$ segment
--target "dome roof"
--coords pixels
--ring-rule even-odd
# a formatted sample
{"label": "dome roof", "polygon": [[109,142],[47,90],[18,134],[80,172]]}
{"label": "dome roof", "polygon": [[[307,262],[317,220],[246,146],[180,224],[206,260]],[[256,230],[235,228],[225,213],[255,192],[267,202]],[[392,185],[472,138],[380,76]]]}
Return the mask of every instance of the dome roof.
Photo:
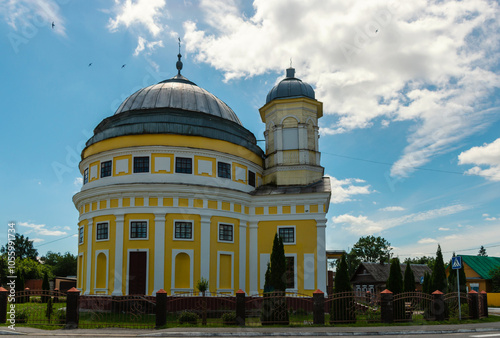
{"label": "dome roof", "polygon": [[225,103],[214,95],[190,81],[182,75],[179,74],[174,77],[156,84],[139,90],[127,98],[120,106],[117,110],[114,115],[117,115],[126,112],[139,110],[144,111],[151,109],[171,108],[188,111],[194,111],[216,116],[232,121],[241,125],[240,121],[232,109]]}
{"label": "dome roof", "polygon": [[299,79],[294,77],[295,75],[295,68],[288,68],[286,71],[286,78],[281,81],[270,90],[267,96],[266,100],[266,104],[275,99],[281,99],[297,97],[305,97],[315,99],[315,93],[312,87],[308,84],[303,82]]}

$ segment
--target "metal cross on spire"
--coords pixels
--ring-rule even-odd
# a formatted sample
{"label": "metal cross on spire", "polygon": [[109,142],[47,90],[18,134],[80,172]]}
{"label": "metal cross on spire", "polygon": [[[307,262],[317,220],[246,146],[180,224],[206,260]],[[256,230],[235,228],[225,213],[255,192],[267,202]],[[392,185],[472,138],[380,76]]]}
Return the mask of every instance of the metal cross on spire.
{"label": "metal cross on spire", "polygon": [[181,75],[181,71],[183,66],[181,59],[182,55],[181,54],[181,40],[179,36],[178,38],[178,43],[179,47],[178,60],[176,64],[176,67],[178,71],[178,75]]}

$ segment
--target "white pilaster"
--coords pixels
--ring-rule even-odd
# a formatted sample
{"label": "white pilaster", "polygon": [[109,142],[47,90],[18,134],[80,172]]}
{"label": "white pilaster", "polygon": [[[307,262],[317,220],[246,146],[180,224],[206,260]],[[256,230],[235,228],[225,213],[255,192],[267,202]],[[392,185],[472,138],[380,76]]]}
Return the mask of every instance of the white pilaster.
{"label": "white pilaster", "polygon": [[240,220],[239,235],[239,289],[246,291],[246,232],[247,230],[246,221]]}
{"label": "white pilaster", "polygon": [[250,276],[249,274],[250,280],[249,278],[250,295],[258,294],[258,262],[258,223],[255,221],[251,221],[249,227],[250,227],[249,258],[249,270]]}
{"label": "white pilaster", "polygon": [[322,290],[326,295],[327,273],[326,247],[325,236],[325,231],[326,227],[327,219],[320,219],[316,220],[317,224],[317,263],[316,267],[317,271],[317,289]]}
{"label": "white pilaster", "polygon": [[206,215],[202,215],[200,222],[201,229],[200,248],[200,276],[208,280],[210,276],[210,242],[211,240],[210,235],[210,231],[211,223],[210,216]]}
{"label": "white pilaster", "polygon": [[114,289],[111,295],[118,296],[122,295],[123,277],[123,244],[124,222],[124,215],[116,215],[116,219],[115,222],[116,226],[115,233],[116,231],[115,242],[115,251],[114,256],[115,260],[114,267]]}
{"label": "white pilaster", "polygon": [[278,125],[280,126],[276,126],[275,134],[276,152],[275,160],[275,164],[283,164],[283,140],[282,125]]}
{"label": "white pilaster", "polygon": [[155,214],[155,236],[154,259],[154,269],[153,273],[154,277],[154,286],[153,295],[156,295],[157,291],[164,288],[164,282],[165,250],[165,221],[166,219],[165,214]]}
{"label": "white pilaster", "polygon": [[90,294],[91,286],[91,277],[92,255],[92,238],[93,219],[91,218],[92,219],[88,219],[87,232],[87,262],[86,283],[85,287],[86,286],[85,290],[83,294],[85,295],[89,295]]}

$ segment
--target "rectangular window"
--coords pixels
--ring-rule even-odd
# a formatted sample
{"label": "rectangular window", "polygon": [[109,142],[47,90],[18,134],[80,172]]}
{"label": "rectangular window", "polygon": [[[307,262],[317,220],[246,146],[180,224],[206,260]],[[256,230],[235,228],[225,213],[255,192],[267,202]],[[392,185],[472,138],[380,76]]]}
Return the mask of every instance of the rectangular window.
{"label": "rectangular window", "polygon": [[225,178],[231,178],[231,164],[222,162],[218,162],[218,177]]}
{"label": "rectangular window", "polygon": [[111,176],[112,170],[112,161],[106,161],[101,163],[101,178]]}
{"label": "rectangular window", "polygon": [[294,257],[285,257],[286,259],[286,288],[289,289],[295,289],[295,266]]}
{"label": "rectangular window", "polygon": [[282,240],[284,244],[294,244],[295,242],[295,228],[293,227],[282,227],[278,229],[278,235]]}
{"label": "rectangular window", "polygon": [[108,238],[108,223],[97,223],[96,238],[98,240],[107,240]]}
{"label": "rectangular window", "polygon": [[178,239],[191,239],[193,238],[192,229],[192,223],[190,222],[175,222],[175,238]]}
{"label": "rectangular window", "polygon": [[79,229],[79,233],[78,238],[79,238],[78,242],[79,244],[83,244],[84,242],[84,227],[80,227]]}
{"label": "rectangular window", "polygon": [[132,221],[130,225],[130,238],[147,238],[147,222],[145,221]]}
{"label": "rectangular window", "polygon": [[232,242],[233,240],[233,225],[227,224],[219,224],[219,240],[222,241],[227,241]]}
{"label": "rectangular window", "polygon": [[149,172],[149,156],[144,156],[146,157],[134,157],[134,164],[133,171],[134,173],[138,173]]}
{"label": "rectangular window", "polygon": [[248,184],[254,187],[255,187],[256,183],[256,180],[255,173],[251,171],[249,171],[248,174]]}
{"label": "rectangular window", "polygon": [[175,172],[178,173],[192,174],[192,159],[190,158],[177,157],[176,160],[176,165]]}
{"label": "rectangular window", "polygon": [[88,176],[89,178],[88,173],[88,168],[84,170],[84,174],[83,183],[86,184],[88,183]]}

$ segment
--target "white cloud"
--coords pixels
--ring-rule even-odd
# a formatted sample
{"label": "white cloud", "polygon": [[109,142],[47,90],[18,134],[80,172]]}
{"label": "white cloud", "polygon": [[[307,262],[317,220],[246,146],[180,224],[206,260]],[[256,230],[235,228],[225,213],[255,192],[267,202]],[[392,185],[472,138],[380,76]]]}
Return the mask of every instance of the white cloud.
{"label": "white cloud", "polygon": [[[461,153],[458,157],[460,165],[471,164],[475,165],[474,167],[466,171],[466,174],[477,175],[482,176],[491,181],[500,181],[500,138],[499,138],[489,144],[485,144],[481,146],[474,147]],[[484,169],[483,167],[489,167]]]}
{"label": "white cloud", "polygon": [[421,244],[438,243],[436,239],[428,238],[425,238],[421,239],[417,242],[420,244]]}
{"label": "white cloud", "polygon": [[156,36],[165,29],[160,22],[160,17],[167,15],[168,17],[168,12],[165,7],[166,3],[166,0],[139,0],[135,1],[129,0],[115,0],[115,7],[113,11],[116,16],[114,19],[110,18],[109,21],[108,28],[111,31],[116,31],[122,25],[128,28],[133,25],[144,26],[152,35]]}
{"label": "white cloud", "polygon": [[62,231],[56,230],[51,230],[47,229],[45,224],[37,224],[25,222],[19,222],[18,225],[30,229],[25,232],[27,234],[33,233],[37,235],[48,236],[58,236],[67,235],[67,233]]}
{"label": "white cloud", "polygon": [[[12,0],[8,1],[0,1],[0,10],[9,26],[11,26],[14,30],[22,33],[23,37],[28,39],[40,29],[51,29],[57,34],[65,36],[65,19],[61,13],[61,8],[58,6],[61,1],[53,0]],[[54,27],[51,28],[52,22],[54,22]]]}
{"label": "white cloud", "polygon": [[68,231],[72,229],[68,226],[64,226],[63,229],[64,230]]}
{"label": "white cloud", "polygon": [[387,207],[379,209],[381,211],[404,211],[405,209],[405,208],[398,206],[391,206]]}
{"label": "white cloud", "polygon": [[347,214],[333,217],[331,221],[335,224],[345,224],[347,230],[356,234],[371,235],[400,225],[428,220],[453,214],[469,209],[470,207],[458,204],[417,213],[410,214],[404,216],[377,221],[370,220],[365,216],[358,216],[358,217]]}
{"label": "white cloud", "polygon": [[450,231],[450,228],[441,227],[437,229],[440,231]]}
{"label": "white cloud", "polygon": [[188,21],[184,23],[186,50],[195,54],[196,59],[224,72],[226,82],[235,78],[248,77],[278,71],[281,75],[291,56],[298,77],[314,85],[317,98],[324,102],[324,113],[336,116],[337,121],[320,129],[323,135],[347,132],[354,129],[371,127],[376,118],[380,118],[384,127],[395,121],[408,121],[413,124],[402,156],[392,167],[391,176],[406,176],[419,166],[426,164],[434,156],[451,150],[463,139],[483,127],[486,115],[491,113],[484,104],[484,99],[492,93],[491,89],[500,84],[500,75],[491,70],[498,62],[499,34],[497,27],[499,8],[498,2],[483,0],[459,1],[408,1],[388,3],[384,0],[343,0],[332,2],[320,0],[303,1],[295,0],[254,0],[253,5],[254,11],[250,16],[238,8],[240,2],[227,0],[202,0],[200,6],[205,14],[205,22]]}
{"label": "white cloud", "polygon": [[44,239],[38,238],[33,238],[35,239],[30,239],[30,241],[32,241],[34,243],[39,243],[45,241]]}
{"label": "white cloud", "polygon": [[83,178],[81,177],[76,177],[73,183],[75,186],[80,187],[83,185]]}
{"label": "white cloud", "polygon": [[365,183],[365,181],[360,179],[355,179],[351,178],[339,180],[332,176],[326,175],[330,178],[331,186],[331,203],[335,204],[353,201],[352,197],[356,195],[365,195],[374,192],[370,189],[370,185],[354,185],[354,183]]}
{"label": "white cloud", "polygon": [[494,217],[489,217],[484,219],[487,221],[495,221],[499,219],[495,217]]}

